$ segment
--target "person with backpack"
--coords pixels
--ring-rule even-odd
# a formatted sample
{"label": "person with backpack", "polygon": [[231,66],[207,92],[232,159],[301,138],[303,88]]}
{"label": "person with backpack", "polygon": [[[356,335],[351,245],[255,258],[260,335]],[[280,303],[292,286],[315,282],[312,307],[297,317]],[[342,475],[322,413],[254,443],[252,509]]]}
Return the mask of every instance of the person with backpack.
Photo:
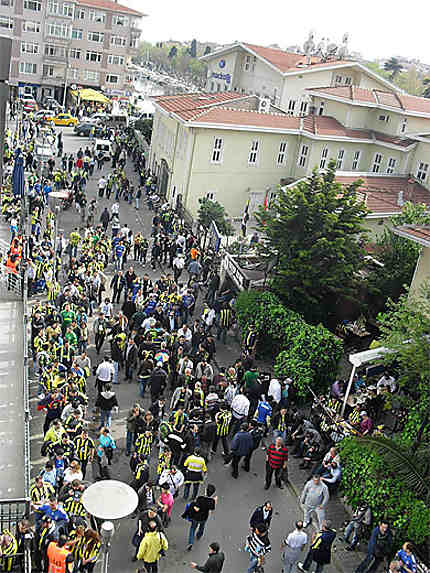
{"label": "person with backpack", "polygon": [[[150,521],[148,524],[148,528],[139,546],[137,554],[137,560],[142,561],[147,572],[148,573],[158,573],[158,563],[161,557],[164,556],[168,548],[168,541],[164,533],[158,530],[156,521]],[[143,572],[143,569],[138,569],[139,573]]]}
{"label": "person with backpack", "polygon": [[298,562],[297,564],[298,570],[308,572],[313,562],[316,563],[315,573],[322,573],[325,565],[331,563],[331,551],[332,545],[336,538],[336,531],[331,526],[331,522],[328,520],[324,520],[320,531],[314,534],[311,545],[306,556],[304,563]]}
{"label": "person with backpack", "polygon": [[389,559],[392,551],[393,537],[389,524],[386,520],[382,519],[377,526],[373,530],[368,545],[368,550],[367,555],[357,568],[355,573],[372,573],[376,571],[381,563],[386,559]]}

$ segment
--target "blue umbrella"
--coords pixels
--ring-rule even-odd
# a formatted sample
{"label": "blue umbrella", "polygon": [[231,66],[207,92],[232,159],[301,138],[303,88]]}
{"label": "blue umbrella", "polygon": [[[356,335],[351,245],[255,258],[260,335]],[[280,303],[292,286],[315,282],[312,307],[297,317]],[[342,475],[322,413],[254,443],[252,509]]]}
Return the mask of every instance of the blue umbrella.
{"label": "blue umbrella", "polygon": [[18,148],[15,153],[15,158],[12,176],[12,185],[13,195],[16,197],[23,197],[24,195],[25,180],[24,175],[24,159],[21,152],[21,149]]}

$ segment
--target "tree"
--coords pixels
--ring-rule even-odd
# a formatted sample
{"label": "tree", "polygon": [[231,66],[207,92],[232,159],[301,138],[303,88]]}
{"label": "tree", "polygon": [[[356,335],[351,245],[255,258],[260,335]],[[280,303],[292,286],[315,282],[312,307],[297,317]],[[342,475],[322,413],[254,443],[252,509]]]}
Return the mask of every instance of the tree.
{"label": "tree", "polygon": [[190,55],[192,58],[196,58],[197,54],[197,40],[195,39],[193,39],[191,43],[190,50]]}
{"label": "tree", "polygon": [[211,47],[208,45],[207,45],[204,51],[204,55],[207,55],[211,53]]}
{"label": "tree", "polygon": [[[383,233],[377,237],[375,257],[385,266],[383,268],[377,267],[370,272],[366,280],[368,295],[369,308],[372,315],[375,316],[384,309],[388,299],[398,300],[399,296],[406,291],[412,280],[421,247],[414,242],[394,234],[391,229],[385,229]],[[425,205],[421,204],[415,205],[407,201],[403,207],[402,213],[391,218],[391,223],[394,227],[407,224],[430,225],[430,216]]]}
{"label": "tree", "polygon": [[362,184],[360,180],[344,188],[335,181],[335,161],[330,161],[327,171],[321,175],[316,171],[305,181],[299,182],[294,188],[281,191],[273,206],[266,210],[261,207],[257,213],[258,228],[263,238],[261,255],[279,258],[272,281],[275,290],[281,295],[287,306],[303,315],[308,323],[322,322],[329,324],[341,297],[356,298],[357,273],[362,267],[364,260],[364,252],[358,241],[360,234],[365,233],[362,223],[367,213],[366,207],[357,197],[357,188]]}
{"label": "tree", "polygon": [[178,51],[176,46],[172,46],[169,52],[168,57],[170,60],[177,56]]}
{"label": "tree", "polygon": [[222,235],[229,236],[233,234],[234,230],[231,223],[227,218],[227,215],[223,206],[218,202],[205,198],[199,199],[200,206],[198,214],[198,221],[204,229],[204,241],[203,248],[205,247],[207,235],[212,222],[214,221],[219,231]]}
{"label": "tree", "polygon": [[403,67],[399,60],[395,57],[392,57],[384,63],[384,70],[390,72],[390,79],[392,80],[402,71]]}
{"label": "tree", "polygon": [[422,92],[422,97],[426,98],[430,98],[430,78],[424,78],[422,82],[424,87],[423,94]]}

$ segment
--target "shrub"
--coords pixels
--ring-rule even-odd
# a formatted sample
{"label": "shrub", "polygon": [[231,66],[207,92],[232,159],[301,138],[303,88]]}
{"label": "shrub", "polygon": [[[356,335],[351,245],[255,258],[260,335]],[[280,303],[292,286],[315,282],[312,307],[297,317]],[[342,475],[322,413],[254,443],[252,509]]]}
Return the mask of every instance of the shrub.
{"label": "shrub", "polygon": [[315,392],[326,389],[335,375],[338,361],[342,353],[342,341],[321,325],[315,326],[307,324],[299,314],[284,307],[276,295],[270,292],[251,291],[241,292],[236,301],[236,311],[239,324],[244,332],[251,323],[255,324],[259,337],[259,351],[275,359],[275,372],[280,376],[291,377],[300,396],[308,395],[308,385]]}

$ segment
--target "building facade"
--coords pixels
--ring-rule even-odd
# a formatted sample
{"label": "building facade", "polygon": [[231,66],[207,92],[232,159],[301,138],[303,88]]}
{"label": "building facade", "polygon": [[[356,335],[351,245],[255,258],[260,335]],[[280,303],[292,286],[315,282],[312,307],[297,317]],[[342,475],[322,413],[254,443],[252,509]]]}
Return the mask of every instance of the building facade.
{"label": "building facade", "polygon": [[72,85],[102,89],[108,95],[127,95],[131,88],[132,76],[128,74],[127,65],[130,58],[136,54],[141,31],[138,26],[143,14],[110,0],[0,0],[0,32],[13,38],[10,83],[18,93],[31,93],[38,99],[49,95],[62,102],[65,87]]}

